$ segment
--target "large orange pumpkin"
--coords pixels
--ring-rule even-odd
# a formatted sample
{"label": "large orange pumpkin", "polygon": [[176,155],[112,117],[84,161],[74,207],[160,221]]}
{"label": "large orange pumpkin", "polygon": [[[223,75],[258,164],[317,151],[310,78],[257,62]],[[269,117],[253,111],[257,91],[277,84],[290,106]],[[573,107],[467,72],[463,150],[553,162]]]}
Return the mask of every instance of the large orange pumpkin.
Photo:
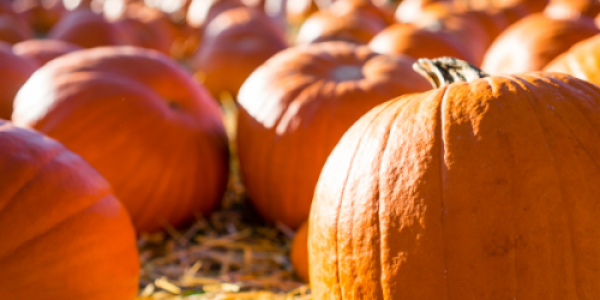
{"label": "large orange pumpkin", "polygon": [[129,211],[136,229],[150,232],[160,229],[163,224],[180,225],[192,219],[196,213],[209,214],[218,204],[226,186],[228,167],[228,153],[227,140],[219,109],[216,103],[202,87],[195,83],[192,77],[167,57],[155,51],[131,47],[103,47],[79,51],[59,57],[38,70],[22,88],[16,97],[13,118],[15,125],[34,128],[58,140],[83,157],[110,182],[119,198]]}
{"label": "large orange pumpkin", "polygon": [[385,29],[375,36],[368,45],[376,52],[384,54],[403,54],[411,56],[415,58],[435,58],[443,56],[450,56],[455,57],[475,63],[474,56],[468,48],[454,36],[441,32],[437,32],[418,27],[411,24],[394,24]]}
{"label": "large orange pumpkin", "polygon": [[509,73],[529,71],[539,71],[554,58],[567,50],[576,43],[600,32],[594,24],[584,19],[556,19],[540,14],[534,14],[527,17],[510,26],[493,43],[486,53],[482,66],[485,71],[492,73]]}
{"label": "large orange pumpkin", "polygon": [[131,300],[135,298],[138,286],[139,264],[134,231],[126,211],[114,196],[108,183],[82,159],[58,143],[33,131],[17,128],[4,121],[0,121],[0,217],[0,299],[73,300]]}
{"label": "large orange pumpkin", "polygon": [[545,71],[566,73],[578,78],[588,81],[597,85],[600,85],[600,34],[580,42],[575,45],[570,49],[557,57],[544,68]]}
{"label": "large orange pumpkin", "polygon": [[73,44],[58,40],[52,40],[46,39],[44,40],[27,40],[13,45],[12,50],[14,54],[36,62],[39,67],[54,59],[68,53],[83,49],[83,48]]}
{"label": "large orange pumpkin", "polygon": [[11,45],[0,42],[0,119],[10,120],[12,113],[13,101],[18,91],[31,75],[39,66],[34,61],[17,55],[11,50]]}
{"label": "large orange pumpkin", "polygon": [[346,133],[329,158],[321,174],[313,203],[309,224],[309,253],[311,285],[314,299],[482,299],[571,300],[600,298],[600,228],[597,221],[600,214],[600,88],[567,75],[541,72],[479,78],[479,72],[462,64],[438,63],[422,62],[426,72],[440,76],[433,81],[446,85],[428,92],[404,96],[379,106],[364,116]]}
{"label": "large orange pumpkin", "polygon": [[263,12],[254,8],[240,7],[223,12],[209,23],[204,32],[203,41],[193,58],[193,67],[204,79],[204,84],[215,97],[222,92],[226,91],[236,96],[241,85],[252,72],[271,56],[287,47],[286,39],[282,29],[278,28]]}
{"label": "large orange pumpkin", "polygon": [[127,44],[128,40],[127,34],[117,26],[105,20],[103,16],[86,9],[80,9],[68,13],[49,31],[48,38],[61,40],[87,48],[112,45],[112,46],[123,45]]}
{"label": "large orange pumpkin", "polygon": [[238,96],[240,107],[238,122],[238,147],[241,170],[246,187],[248,196],[260,214],[269,221],[280,221],[292,228],[298,228],[308,217],[314,189],[321,169],[328,155],[344,132],[364,113],[378,104],[401,94],[428,90],[427,82],[411,69],[413,59],[405,56],[391,56],[376,54],[366,47],[342,42],[327,42],[294,47],[281,52],[270,59],[253,73],[243,85]]}

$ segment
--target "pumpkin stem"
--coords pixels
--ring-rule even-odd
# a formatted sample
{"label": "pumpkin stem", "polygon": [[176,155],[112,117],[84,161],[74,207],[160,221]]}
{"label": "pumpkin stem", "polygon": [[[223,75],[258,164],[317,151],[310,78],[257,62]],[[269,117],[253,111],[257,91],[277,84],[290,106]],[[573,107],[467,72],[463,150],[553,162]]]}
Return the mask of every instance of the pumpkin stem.
{"label": "pumpkin stem", "polygon": [[458,82],[468,82],[477,79],[486,77],[490,75],[465,61],[450,57],[441,57],[432,60],[424,58],[420,59],[413,64],[413,69],[418,73],[427,78],[434,88],[439,88],[443,86]]}

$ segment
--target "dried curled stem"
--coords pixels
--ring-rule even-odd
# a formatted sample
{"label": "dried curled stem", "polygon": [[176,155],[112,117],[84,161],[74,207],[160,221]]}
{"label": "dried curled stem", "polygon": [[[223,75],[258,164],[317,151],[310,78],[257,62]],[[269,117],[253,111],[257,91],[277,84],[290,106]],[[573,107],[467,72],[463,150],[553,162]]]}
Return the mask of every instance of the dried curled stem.
{"label": "dried curled stem", "polygon": [[413,64],[413,69],[426,78],[427,78],[434,88],[439,88],[443,86],[458,82],[468,82],[477,79],[486,77],[490,75],[465,61],[450,57],[441,57],[432,60],[423,58]]}

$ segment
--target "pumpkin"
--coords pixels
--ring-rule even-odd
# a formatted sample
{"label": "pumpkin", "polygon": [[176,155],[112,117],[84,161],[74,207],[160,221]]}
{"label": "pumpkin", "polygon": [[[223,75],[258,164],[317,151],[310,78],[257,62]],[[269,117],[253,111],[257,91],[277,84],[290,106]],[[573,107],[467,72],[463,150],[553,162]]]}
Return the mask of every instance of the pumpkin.
{"label": "pumpkin", "polygon": [[386,27],[386,21],[370,13],[365,12],[359,9],[354,9],[346,11],[338,11],[330,9],[319,11],[311,15],[302,25],[299,30],[295,40],[296,44],[305,44],[329,41],[342,41],[360,44],[366,44],[378,33]]}
{"label": "pumpkin", "polygon": [[544,68],[544,71],[553,72],[560,72],[569,74],[580,79],[588,81],[597,85],[600,85],[600,34],[593,37],[582,41],[576,44],[570,49],[557,57]]}
{"label": "pumpkin", "polygon": [[0,42],[0,119],[10,120],[12,112],[14,98],[18,91],[31,75],[39,66],[32,60],[16,55],[12,50],[9,44]]}
{"label": "pumpkin", "polygon": [[388,27],[375,36],[369,44],[369,47],[376,52],[389,55],[402,54],[418,58],[435,58],[443,56],[451,56],[472,62],[474,62],[474,57],[468,48],[455,37],[441,32],[436,32],[421,28],[411,24],[395,24]]}
{"label": "pumpkin", "polygon": [[16,125],[36,129],[58,140],[85,159],[111,183],[117,196],[129,211],[136,230],[144,232],[158,231],[166,224],[178,226],[190,221],[196,213],[208,214],[218,205],[226,186],[228,169],[228,153],[227,140],[219,108],[203,87],[195,83],[192,77],[173,61],[156,51],[132,47],[101,47],[78,51],[55,59],[38,70],[25,84],[15,98],[13,120]]}
{"label": "pumpkin", "polygon": [[435,7],[433,9],[437,9],[454,5],[453,0],[403,0],[398,6],[395,13],[395,18],[398,22],[405,23],[411,23],[417,21],[420,17],[422,13],[428,9],[432,9],[431,5]]}
{"label": "pumpkin", "polygon": [[598,299],[600,295],[600,258],[596,255],[600,250],[599,204],[600,184],[600,88],[565,74],[537,72],[479,78],[485,75],[468,64],[443,60],[420,60],[419,69],[433,77],[432,82],[442,86],[429,92],[403,96],[380,105],[365,115],[348,130],[328,159],[318,182],[310,217],[308,244],[311,287],[314,299],[519,299]]}
{"label": "pumpkin", "polygon": [[472,9],[478,10],[482,9],[484,10],[494,8],[498,8],[519,7],[525,9],[531,13],[542,12],[548,4],[550,0],[468,0],[467,5]]}
{"label": "pumpkin", "polygon": [[380,19],[384,21],[386,25],[390,25],[395,23],[394,15],[387,10],[381,9],[383,8],[377,6],[370,0],[336,0],[328,9],[337,12],[335,13],[341,14],[352,13],[353,10],[357,10],[367,15],[369,15],[373,18]]}
{"label": "pumpkin", "polygon": [[321,169],[328,155],[344,132],[363,114],[376,105],[402,94],[428,90],[427,82],[411,69],[412,58],[405,56],[391,56],[376,54],[366,47],[343,42],[327,42],[294,47],[280,52],[257,69],[242,86],[238,95],[239,108],[237,142],[241,173],[245,183],[248,197],[262,217],[271,222],[281,222],[293,229],[298,228],[308,217],[314,189]]}
{"label": "pumpkin", "polygon": [[2,148],[0,155],[0,252],[0,299],[72,300],[130,300],[135,298],[138,287],[139,264],[134,231],[126,211],[114,196],[108,183],[82,159],[55,141],[35,132],[15,127],[8,122],[0,121],[0,144]]}
{"label": "pumpkin", "polygon": [[224,90],[236,96],[240,87],[249,75],[259,66],[271,56],[287,47],[287,43],[283,31],[279,28],[261,11],[251,8],[241,7],[223,12],[209,23],[203,35],[203,41],[193,58],[193,67],[204,80],[204,84],[213,95],[218,97]]}
{"label": "pumpkin", "polygon": [[27,40],[13,45],[12,49],[13,53],[19,56],[35,62],[39,67],[54,59],[65,54],[84,49],[79,46],[58,40],[51,40],[47,39],[45,40]]}
{"label": "pumpkin", "polygon": [[305,221],[296,232],[292,244],[290,254],[290,260],[295,272],[304,282],[308,282],[309,278],[308,247],[308,222]]}
{"label": "pumpkin", "polygon": [[485,55],[482,67],[485,71],[493,73],[509,73],[531,71],[539,71],[554,58],[567,50],[576,43],[600,32],[593,23],[580,19],[554,19],[541,14],[534,14],[522,19],[505,30],[493,43]]}
{"label": "pumpkin", "polygon": [[545,8],[544,13],[550,16],[558,18],[578,18],[583,16],[592,18],[596,16],[600,13],[600,2],[596,0],[551,0],[547,7]]}
{"label": "pumpkin", "polygon": [[175,38],[166,18],[156,11],[141,9],[127,11],[124,16],[118,18],[113,22],[130,38],[127,44],[156,50],[168,55],[171,51],[171,47],[174,42]]}
{"label": "pumpkin", "polygon": [[48,35],[49,39],[56,39],[71,43],[85,48],[89,48],[112,45],[114,46],[127,44],[127,35],[115,25],[105,20],[103,16],[86,9],[79,9],[67,13],[50,31]]}
{"label": "pumpkin", "polygon": [[443,9],[429,10],[422,12],[420,17],[414,24],[421,28],[454,36],[462,42],[470,51],[473,55],[474,64],[479,66],[488,47],[491,43],[492,37],[501,31],[506,26],[502,16],[499,14],[494,17],[488,15],[484,12],[468,11],[461,11],[455,7],[449,7],[445,6]]}

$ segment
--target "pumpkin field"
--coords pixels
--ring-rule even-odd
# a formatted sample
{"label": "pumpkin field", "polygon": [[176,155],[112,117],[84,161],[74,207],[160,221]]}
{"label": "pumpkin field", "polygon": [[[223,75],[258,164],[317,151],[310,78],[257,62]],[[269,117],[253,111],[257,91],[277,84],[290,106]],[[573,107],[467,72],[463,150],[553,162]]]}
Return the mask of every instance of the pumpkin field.
{"label": "pumpkin field", "polygon": [[600,300],[600,0],[0,0],[0,300],[438,300]]}

